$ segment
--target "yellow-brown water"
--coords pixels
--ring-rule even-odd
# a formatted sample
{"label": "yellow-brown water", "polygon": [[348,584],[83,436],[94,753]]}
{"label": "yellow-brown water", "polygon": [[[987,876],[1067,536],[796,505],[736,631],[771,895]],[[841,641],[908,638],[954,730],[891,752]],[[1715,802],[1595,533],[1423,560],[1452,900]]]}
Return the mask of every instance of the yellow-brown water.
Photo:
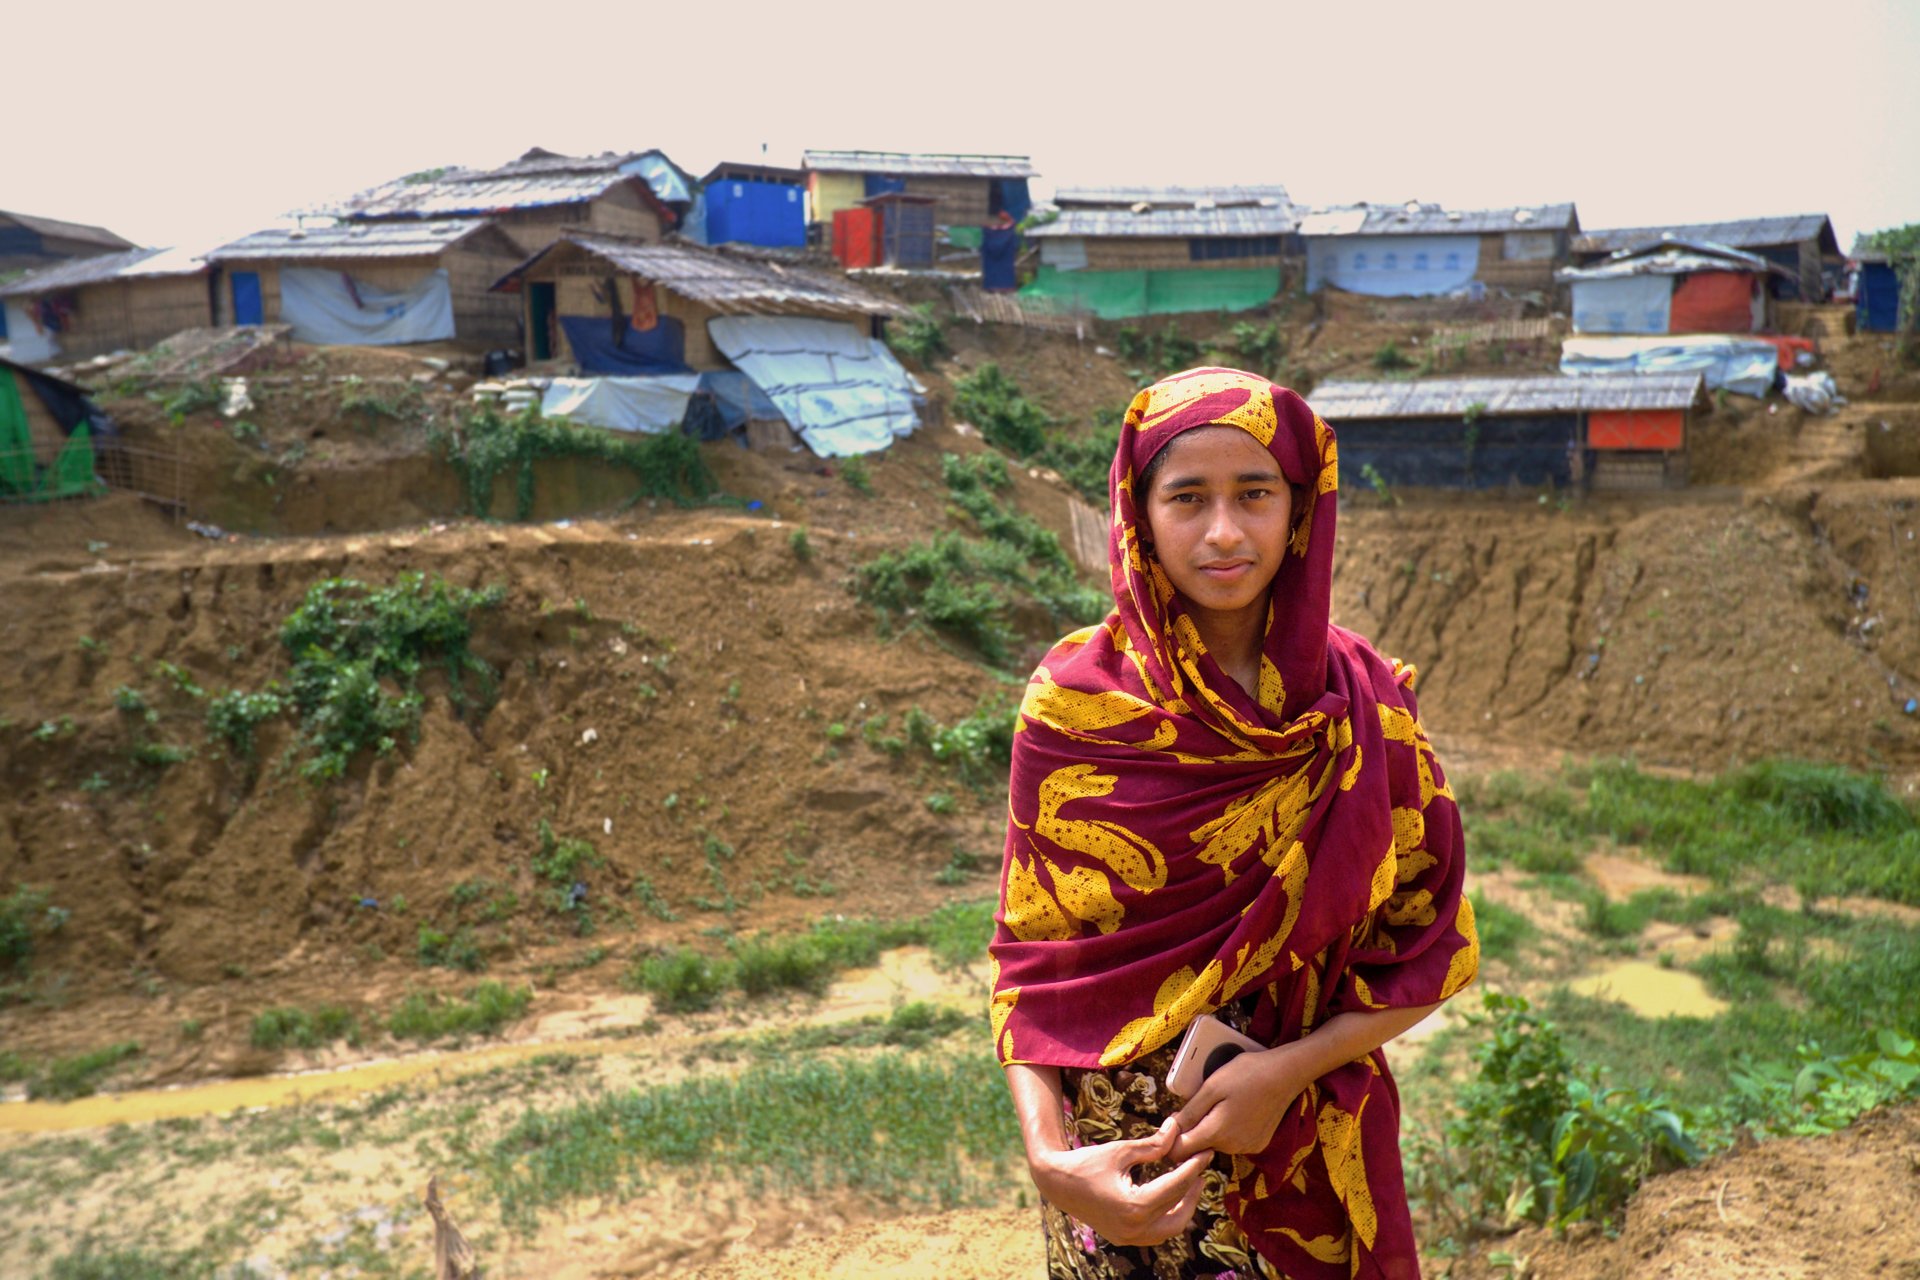
{"label": "yellow-brown water", "polygon": [[1643,960],[1624,960],[1569,984],[1569,989],[1577,994],[1618,1001],[1645,1017],[1685,1016],[1711,1018],[1725,1011],[1728,1005],[1712,995],[1698,976],[1684,970],[1668,968]]}

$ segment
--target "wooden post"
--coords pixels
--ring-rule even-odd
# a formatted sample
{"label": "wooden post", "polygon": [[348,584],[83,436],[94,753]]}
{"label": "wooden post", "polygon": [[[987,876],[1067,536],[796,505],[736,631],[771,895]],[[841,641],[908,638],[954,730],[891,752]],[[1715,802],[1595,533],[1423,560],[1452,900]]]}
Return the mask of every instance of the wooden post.
{"label": "wooden post", "polygon": [[435,1229],[434,1254],[434,1280],[479,1280],[479,1265],[473,1249],[455,1224],[439,1197],[437,1175],[429,1178],[423,1199],[426,1208],[433,1220]]}

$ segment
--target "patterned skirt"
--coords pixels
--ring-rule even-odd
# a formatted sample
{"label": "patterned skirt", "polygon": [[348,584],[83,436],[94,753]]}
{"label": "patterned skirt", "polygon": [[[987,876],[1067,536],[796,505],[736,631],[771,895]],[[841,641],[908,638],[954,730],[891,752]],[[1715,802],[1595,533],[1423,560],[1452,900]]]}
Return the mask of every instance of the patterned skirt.
{"label": "patterned skirt", "polygon": [[[1232,1157],[1220,1153],[1202,1175],[1202,1196],[1186,1231],[1153,1246],[1126,1246],[1110,1243],[1061,1210],[1043,1201],[1041,1207],[1049,1280],[1282,1280],[1280,1273],[1256,1253],[1226,1211],[1224,1199],[1232,1174]],[[1067,1135],[1072,1146],[1151,1136],[1180,1106],[1164,1087],[1177,1045],[1171,1043],[1126,1066],[1112,1069],[1062,1069]],[[1250,997],[1221,1009],[1216,1016],[1238,1031],[1247,1032],[1254,1001]],[[1140,1165],[1134,1176],[1143,1181],[1165,1172],[1171,1164]]]}

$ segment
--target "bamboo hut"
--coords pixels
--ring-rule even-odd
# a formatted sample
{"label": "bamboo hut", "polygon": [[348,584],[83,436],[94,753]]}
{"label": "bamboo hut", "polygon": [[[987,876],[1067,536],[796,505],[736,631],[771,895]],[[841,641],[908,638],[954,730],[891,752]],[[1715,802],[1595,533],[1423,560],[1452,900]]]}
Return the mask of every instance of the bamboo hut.
{"label": "bamboo hut", "polygon": [[1750,218],[1722,222],[1604,229],[1583,232],[1573,242],[1573,257],[1581,266],[1597,263],[1620,251],[1663,240],[1714,244],[1757,254],[1781,270],[1770,274],[1770,295],[1781,300],[1825,301],[1829,294],[1828,282],[1839,275],[1845,260],[1828,215],[1818,213]]}
{"label": "bamboo hut", "polygon": [[517,308],[491,288],[523,255],[514,241],[485,218],[445,218],[263,230],[207,254],[220,275],[213,289],[216,325],[288,324],[296,340],[332,345],[383,345],[450,339],[480,343],[518,342]]}
{"label": "bamboo hut", "polygon": [[1466,292],[1551,293],[1556,268],[1569,262],[1573,238],[1579,234],[1577,211],[1572,203],[1476,210],[1447,210],[1438,205],[1412,202],[1402,205],[1362,205],[1310,214],[1301,221],[1300,232],[1307,254],[1307,290],[1314,293],[1326,286],[1375,297],[1423,297]]}
{"label": "bamboo hut", "polygon": [[908,313],[903,304],[865,290],[832,273],[802,268],[777,259],[678,242],[658,244],[577,230],[565,232],[555,244],[520,263],[495,286],[500,296],[519,295],[531,358],[539,360],[568,356],[586,373],[644,372],[648,368],[703,371],[728,368],[726,359],[710,337],[709,324],[722,316],[792,315],[864,322]]}
{"label": "bamboo hut", "polygon": [[1029,157],[1004,155],[900,153],[868,151],[807,151],[803,154],[803,167],[808,173],[811,215],[817,223],[831,225],[835,211],[857,207],[868,198],[896,192],[933,198],[936,202],[935,223],[941,226],[984,226],[1005,211],[1017,221],[1024,218],[1032,206],[1027,182],[1036,174]]}
{"label": "bamboo hut", "polygon": [[13,270],[34,269],[76,258],[94,257],[136,249],[135,245],[105,228],[9,211],[0,211],[0,275]]}
{"label": "bamboo hut", "polygon": [[480,217],[491,219],[518,247],[522,256],[547,247],[567,228],[582,228],[636,239],[655,240],[678,226],[692,201],[691,180],[661,152],[609,153],[592,157],[568,157],[536,148],[517,160],[491,170],[449,169],[406,176],[339,202],[316,206],[301,213],[353,222],[383,222]]}
{"label": "bamboo hut", "polygon": [[0,287],[0,312],[5,318],[0,334],[16,360],[39,363],[59,359],[81,359],[108,352],[146,347],[184,329],[203,326],[212,322],[207,264],[180,250],[135,249],[102,256],[76,259],[27,274]]}

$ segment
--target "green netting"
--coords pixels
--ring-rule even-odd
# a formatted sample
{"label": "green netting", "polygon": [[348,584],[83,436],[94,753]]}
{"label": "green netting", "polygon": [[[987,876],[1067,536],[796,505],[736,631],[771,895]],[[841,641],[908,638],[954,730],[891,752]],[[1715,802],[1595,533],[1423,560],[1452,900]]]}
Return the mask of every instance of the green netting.
{"label": "green netting", "polygon": [[981,246],[983,229],[978,226],[950,226],[945,229],[948,244],[957,248],[977,250]]}
{"label": "green netting", "polygon": [[0,497],[27,497],[36,487],[36,466],[31,436],[15,378],[11,370],[0,369]]}
{"label": "green netting", "polygon": [[1100,318],[1113,319],[1197,311],[1238,311],[1256,308],[1270,301],[1280,287],[1279,268],[1062,272],[1044,264],[1035,280],[1021,291],[1022,296],[1049,299],[1091,311]]}
{"label": "green netting", "polygon": [[99,492],[103,487],[95,476],[95,459],[88,423],[80,423],[66,439],[52,466],[41,470],[38,464],[18,384],[11,371],[0,370],[0,500],[44,501]]}

